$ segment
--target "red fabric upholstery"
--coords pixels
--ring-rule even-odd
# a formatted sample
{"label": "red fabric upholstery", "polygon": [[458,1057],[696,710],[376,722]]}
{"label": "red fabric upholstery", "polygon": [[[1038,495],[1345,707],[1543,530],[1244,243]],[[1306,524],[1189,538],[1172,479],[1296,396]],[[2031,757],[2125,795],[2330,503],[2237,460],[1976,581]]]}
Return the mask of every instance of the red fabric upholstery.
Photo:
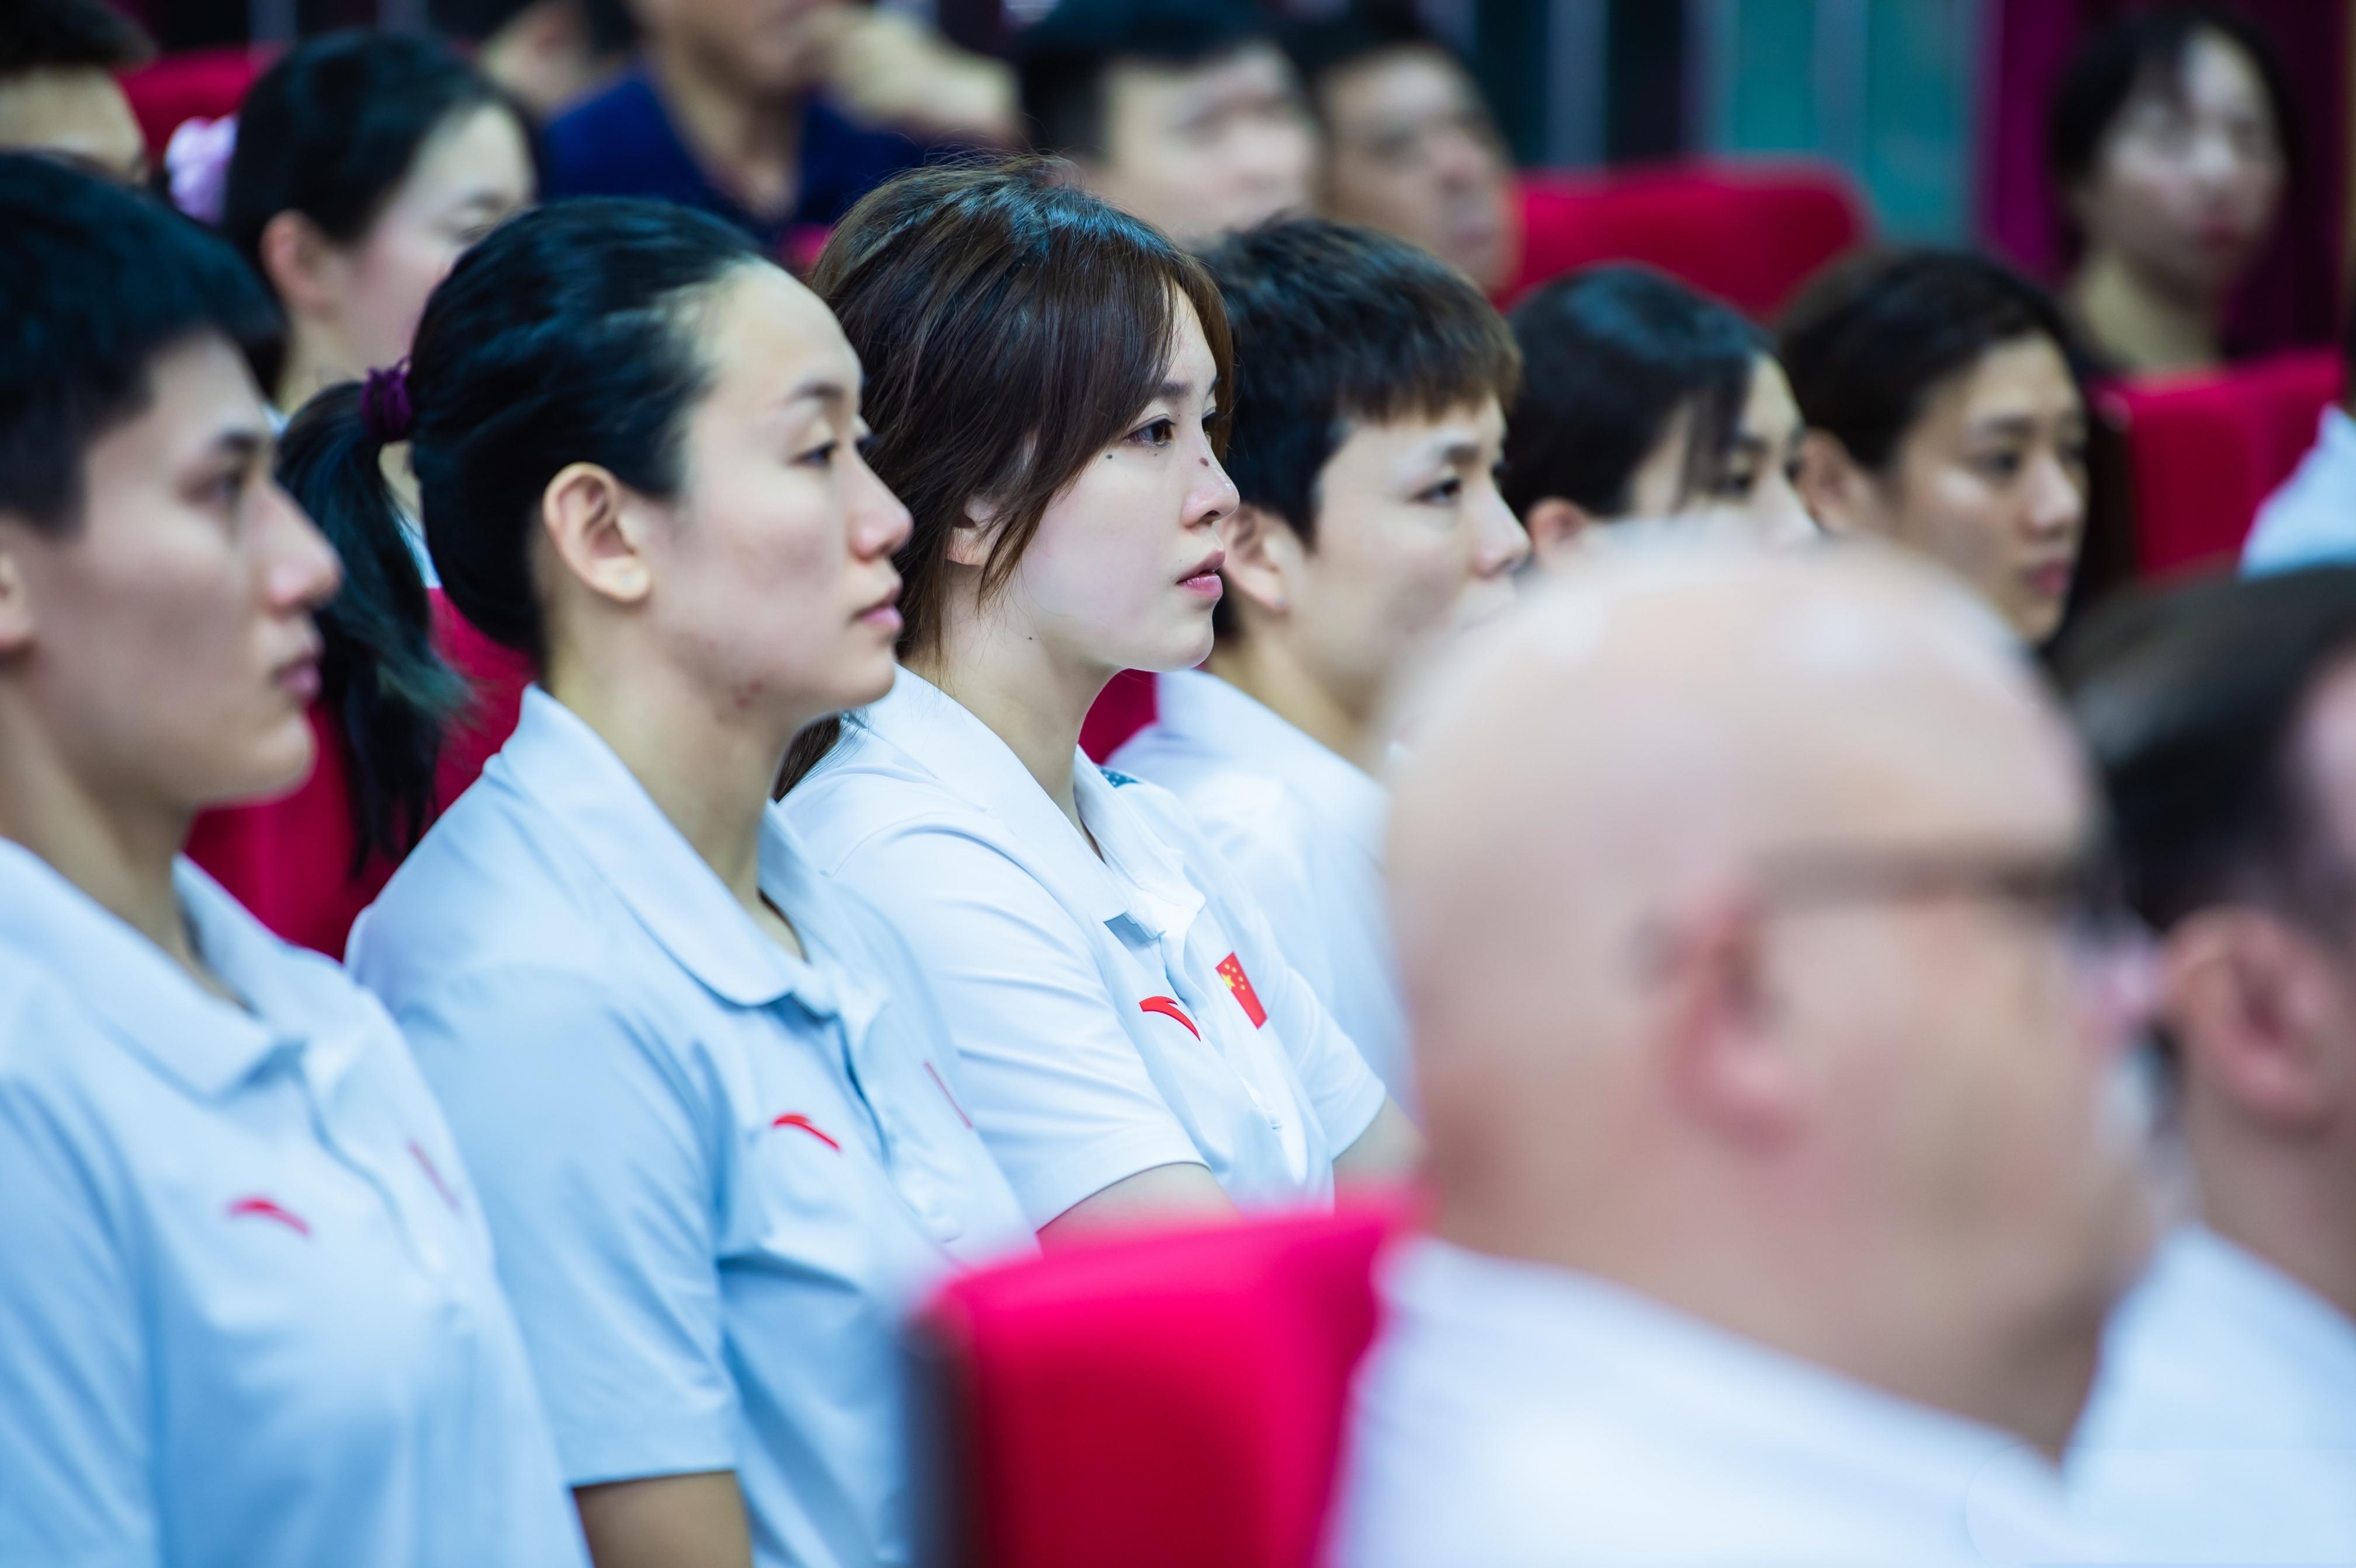
{"label": "red fabric upholstery", "polygon": [[1107,1243],[967,1277],[949,1285],[918,1326],[949,1389],[949,1491],[962,1502],[948,1527],[948,1559],[978,1568],[1308,1568],[1329,1506],[1350,1378],[1376,1326],[1371,1264],[1399,1211],[1369,1210]]}
{"label": "red fabric upholstery", "polygon": [[[204,813],[196,823],[186,852],[281,938],[341,958],[350,926],[388,881],[397,863],[374,855],[354,869],[359,842],[351,814],[351,752],[327,708],[316,703],[309,713],[317,757],[307,779],[291,794],[274,801]],[[466,788],[513,731],[531,670],[528,659],[487,639],[434,592],[432,597],[436,640],[446,658],[475,686],[473,703],[455,723],[445,745],[437,784],[437,809],[444,809]]]}
{"label": "red fabric upholstery", "polygon": [[160,160],[175,130],[189,118],[216,119],[235,112],[249,87],[268,63],[268,54],[239,47],[165,56],[124,76],[123,84],[151,154]]}
{"label": "red fabric upholstery", "polygon": [[1119,746],[1155,719],[1157,710],[1155,679],[1150,672],[1131,670],[1117,674],[1090,709],[1082,728],[1081,745],[1087,754],[1101,763]]}
{"label": "red fabric upholstery", "polygon": [[1830,165],[1797,161],[1769,164],[1683,165],[1597,175],[1547,172],[1526,176],[1522,183],[1524,252],[1520,272],[1499,298],[1506,304],[1540,283],[1587,265],[1612,261],[1645,261],[1763,320],[1780,308],[1808,276],[1869,235],[1867,212],[1847,179]]}
{"label": "red fabric upholstery", "polygon": [[2341,362],[2336,351],[2302,350],[2256,361],[2223,374],[2144,383],[2114,383],[2099,396],[2102,414],[2123,431],[2134,497],[2138,566],[2147,574],[2171,574],[2230,560],[2237,554],[2262,502],[2291,472],[2314,441],[2321,411],[2341,392]]}

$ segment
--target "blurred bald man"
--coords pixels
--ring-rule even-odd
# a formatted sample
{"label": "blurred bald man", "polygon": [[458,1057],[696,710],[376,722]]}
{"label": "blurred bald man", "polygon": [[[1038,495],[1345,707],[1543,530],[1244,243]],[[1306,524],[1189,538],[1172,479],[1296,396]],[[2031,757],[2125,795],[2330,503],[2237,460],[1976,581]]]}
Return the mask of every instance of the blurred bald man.
{"label": "blurred bald man", "polygon": [[1395,798],[1394,907],[1430,1147],[1433,1227],[1388,1267],[1389,1328],[1363,1376],[1337,1555],[1343,1564],[1919,1564],[2066,1560],[2074,1553],[2053,1468],[2091,1381],[2103,1317],[2148,1249],[2148,1222],[2126,1136],[2104,1115],[2136,988],[2100,910],[2091,789],[2069,733],[1995,622],[1955,590],[1877,550],[1766,558],[1665,549],[1611,556],[1547,588],[1441,677]]}

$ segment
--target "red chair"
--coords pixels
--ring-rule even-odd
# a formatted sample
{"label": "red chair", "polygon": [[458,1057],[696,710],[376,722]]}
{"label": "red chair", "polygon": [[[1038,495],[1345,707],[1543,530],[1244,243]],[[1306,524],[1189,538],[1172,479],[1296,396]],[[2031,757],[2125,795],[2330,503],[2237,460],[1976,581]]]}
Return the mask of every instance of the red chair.
{"label": "red chair", "polygon": [[1377,1324],[1371,1265],[1402,1214],[1387,1208],[1111,1242],[970,1276],[951,1284],[917,1324],[918,1392],[942,1419],[930,1435],[942,1443],[927,1561],[981,1568],[1308,1568],[1319,1545],[1340,1451],[1348,1384]]}
{"label": "red chair", "polygon": [[2112,383],[2098,395],[2099,412],[2123,433],[2132,489],[2138,569],[2146,574],[2177,574],[2235,559],[2261,503],[2286,478],[2314,442],[2321,411],[2340,395],[2343,366],[2336,350],[2299,350],[2273,357],[2220,374],[2140,383]]}
{"label": "red chair", "polygon": [[[273,801],[205,812],[195,824],[186,852],[279,937],[341,960],[351,924],[381,891],[398,864],[380,856],[359,857],[359,841],[351,816],[351,751],[328,709],[315,703],[309,714],[317,751],[312,773],[294,791]],[[529,659],[484,637],[436,591],[431,593],[436,641],[445,657],[473,686],[473,699],[447,736],[437,780],[436,810],[445,809],[477,776],[516,726],[523,690],[533,677]]]}
{"label": "red chair", "polygon": [[1517,277],[1498,297],[1507,304],[1546,281],[1590,264],[1613,261],[1646,262],[1762,320],[1772,315],[1813,272],[1867,237],[1870,227],[1865,208],[1847,179],[1829,165],[1796,162],[1685,165],[1610,174],[1537,173],[1522,180],[1523,261]]}
{"label": "red chair", "polygon": [[1097,699],[1085,720],[1079,742],[1087,754],[1101,763],[1138,731],[1153,721],[1157,712],[1156,688],[1152,673],[1132,670],[1118,673]]}
{"label": "red chair", "polygon": [[193,51],[166,56],[124,76],[122,82],[152,156],[161,159],[177,126],[192,118],[217,119],[235,112],[249,87],[269,62],[269,53],[241,48]]}

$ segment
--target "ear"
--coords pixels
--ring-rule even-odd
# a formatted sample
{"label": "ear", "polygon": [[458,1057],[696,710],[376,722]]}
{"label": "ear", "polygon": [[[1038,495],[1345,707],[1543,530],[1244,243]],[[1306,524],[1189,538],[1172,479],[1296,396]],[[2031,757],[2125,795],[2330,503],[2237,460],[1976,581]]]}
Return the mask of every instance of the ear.
{"label": "ear", "polygon": [[1805,507],[1820,527],[1832,535],[1844,536],[1873,531],[1878,510],[1872,506],[1871,477],[1851,457],[1839,439],[1826,431],[1811,429],[1804,435],[1795,486]]}
{"label": "ear", "polygon": [[1220,573],[1231,589],[1260,614],[1280,618],[1288,613],[1305,551],[1291,528],[1271,511],[1245,504],[1218,523],[1220,540],[1226,556]]}
{"label": "ear", "polygon": [[29,587],[20,557],[25,529],[0,525],[0,660],[15,656],[31,647],[38,627]]}
{"label": "ear", "polygon": [[321,315],[332,312],[341,301],[343,278],[342,253],[305,215],[290,209],[274,214],[265,224],[257,247],[262,268],[290,315]]}
{"label": "ear", "polygon": [[1576,550],[1583,534],[1597,522],[1585,509],[1564,497],[1547,496],[1534,502],[1523,522],[1530,540],[1532,559],[1541,570],[1551,571],[1564,565]]}
{"label": "ear", "polygon": [[637,605],[651,594],[653,572],[645,550],[648,517],[645,507],[607,469],[593,464],[574,463],[558,472],[542,494],[542,522],[549,542],[567,571],[592,592],[618,605]]}
{"label": "ear", "polygon": [[964,519],[951,528],[945,553],[949,562],[955,565],[979,571],[986,566],[998,523],[997,512],[992,505],[980,497],[974,497],[966,504]]}
{"label": "ear", "polygon": [[1782,1142],[1801,1120],[1799,1065],[1776,1029],[1764,975],[1767,924],[1763,906],[1747,888],[1723,884],[1694,893],[1663,921],[1648,941],[1648,960],[1671,1094],[1687,1113],[1735,1142],[1754,1147]]}
{"label": "ear", "polygon": [[2337,984],[2330,963],[2311,939],[2278,917],[2252,908],[2223,907],[2190,915],[2169,936],[2162,958],[2163,1011],[2179,1051],[2188,1083],[2219,1097],[2243,1116],[2276,1129],[2307,1131],[2330,1119],[2341,1092],[2330,1056],[2343,1002],[2331,994]]}

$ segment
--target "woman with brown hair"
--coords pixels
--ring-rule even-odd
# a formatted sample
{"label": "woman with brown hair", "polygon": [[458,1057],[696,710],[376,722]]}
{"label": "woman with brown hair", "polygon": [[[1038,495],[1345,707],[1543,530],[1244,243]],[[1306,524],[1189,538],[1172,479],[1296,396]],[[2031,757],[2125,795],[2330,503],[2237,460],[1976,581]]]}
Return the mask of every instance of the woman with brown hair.
{"label": "woman with brown hair", "polygon": [[1172,796],[1090,764],[1076,745],[1084,715],[1116,671],[1189,668],[1208,654],[1223,558],[1216,529],[1237,498],[1219,462],[1232,368],[1220,296],[1201,266],[1153,229],[1070,187],[1049,164],[1024,161],[908,174],[863,200],[833,236],[813,279],[864,366],[875,470],[911,509],[914,533],[894,559],[905,581],[899,676],[892,693],[846,722],[806,735],[780,806],[819,864],[878,906],[905,933],[940,998],[963,1063],[968,1109],[1043,1237],[1152,1215],[1330,1200],[1335,1179],[1401,1174],[1417,1154],[1417,1136],[1351,1043],[1284,959],[1281,938]]}

